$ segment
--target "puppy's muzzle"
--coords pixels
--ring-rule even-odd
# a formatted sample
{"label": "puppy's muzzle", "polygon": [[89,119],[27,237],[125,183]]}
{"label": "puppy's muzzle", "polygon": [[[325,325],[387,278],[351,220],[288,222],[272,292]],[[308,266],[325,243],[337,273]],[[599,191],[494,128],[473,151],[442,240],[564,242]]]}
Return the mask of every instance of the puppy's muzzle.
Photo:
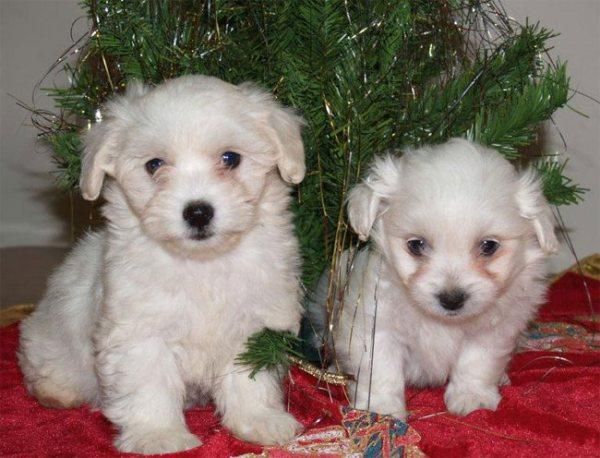
{"label": "puppy's muzzle", "polygon": [[453,289],[455,290],[444,291],[437,295],[440,305],[445,309],[449,311],[457,311],[461,309],[464,305],[465,301],[468,299],[469,295],[462,290],[458,289]]}
{"label": "puppy's muzzle", "polygon": [[209,230],[210,223],[214,216],[214,208],[209,204],[203,201],[196,201],[188,204],[183,211],[183,217],[186,222],[193,230],[193,238],[199,240],[207,238],[213,234]]}

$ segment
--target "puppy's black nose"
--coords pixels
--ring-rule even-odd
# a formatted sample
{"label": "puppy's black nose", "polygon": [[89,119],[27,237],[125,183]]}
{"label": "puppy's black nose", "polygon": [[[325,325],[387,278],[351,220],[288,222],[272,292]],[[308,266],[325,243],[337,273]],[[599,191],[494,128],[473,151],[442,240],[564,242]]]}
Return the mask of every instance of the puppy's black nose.
{"label": "puppy's black nose", "polygon": [[214,215],[214,208],[208,203],[201,201],[188,203],[183,212],[183,218],[192,228],[196,229],[200,232],[203,232],[209,224]]}
{"label": "puppy's black nose", "polygon": [[454,311],[458,310],[463,307],[464,303],[468,298],[468,294],[462,290],[456,289],[454,290],[444,291],[437,296],[440,303],[443,308],[450,311]]}

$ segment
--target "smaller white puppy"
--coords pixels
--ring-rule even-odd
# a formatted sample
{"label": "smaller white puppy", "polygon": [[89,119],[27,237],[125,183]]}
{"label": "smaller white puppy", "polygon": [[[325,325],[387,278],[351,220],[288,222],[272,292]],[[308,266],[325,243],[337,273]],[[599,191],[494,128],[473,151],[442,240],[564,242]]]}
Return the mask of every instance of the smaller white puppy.
{"label": "smaller white puppy", "polygon": [[271,96],[247,83],[237,86],[206,76],[185,76],[151,89],[136,84],[106,105],[102,122],[95,124],[85,138],[81,185],[84,198],[94,200],[103,192],[106,229],[85,237],[51,278],[47,294],[21,328],[20,363],[28,389],[43,405],[66,408],[88,403],[98,406],[120,430],[115,444],[121,451],[151,454],[181,451],[200,445],[199,439],[188,431],[182,409],[208,397],[213,400],[225,426],[240,438],[263,444],[282,443],[294,437],[301,425],[285,410],[279,374],[264,370],[251,380],[246,369],[234,363],[250,335],[265,328],[297,332],[301,315],[298,245],[293,232],[289,184],[301,182],[305,172],[300,118],[274,101]]}
{"label": "smaller white puppy", "polygon": [[[448,383],[445,393],[446,406],[450,412],[463,415],[480,408],[495,410],[501,398],[498,386],[508,382],[505,370],[518,337],[543,300],[546,288],[544,262],[545,255],[557,249],[551,210],[543,195],[539,180],[533,170],[520,174],[496,151],[458,138],[444,144],[407,152],[401,157],[386,156],[376,159],[366,179],[351,190],[348,203],[349,222],[362,240],[372,239],[372,244],[351,259],[348,250],[343,254],[338,275],[338,297],[330,326],[336,357],[341,369],[357,379],[349,387],[349,394],[356,407],[405,418],[405,385],[428,386]],[[327,288],[328,278],[324,274],[317,289],[320,304]],[[323,322],[323,312],[316,320]]]}

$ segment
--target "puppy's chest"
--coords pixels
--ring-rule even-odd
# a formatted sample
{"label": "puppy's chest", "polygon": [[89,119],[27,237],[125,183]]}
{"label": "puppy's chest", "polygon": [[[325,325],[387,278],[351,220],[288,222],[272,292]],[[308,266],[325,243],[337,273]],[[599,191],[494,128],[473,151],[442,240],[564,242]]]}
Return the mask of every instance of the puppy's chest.
{"label": "puppy's chest", "polygon": [[246,313],[241,312],[222,296],[215,297],[205,291],[199,297],[187,303],[182,309],[186,311],[181,315],[173,338],[170,343],[178,355],[181,370],[185,380],[191,383],[206,384],[210,377],[216,377],[229,367],[235,358],[241,351],[249,335],[256,331],[253,321]]}
{"label": "puppy's chest", "polygon": [[408,383],[420,386],[444,384],[460,354],[463,337],[461,332],[435,324],[422,324],[414,329],[406,343],[408,350],[405,363],[405,374]]}
{"label": "puppy's chest", "polygon": [[177,321],[183,330],[182,339],[187,345],[200,346],[211,345],[215,342],[222,342],[226,340],[235,340],[236,336],[241,333],[240,330],[248,328],[249,324],[252,320],[248,310],[244,310],[244,299],[226,290],[212,288],[207,285],[189,289],[179,305]]}

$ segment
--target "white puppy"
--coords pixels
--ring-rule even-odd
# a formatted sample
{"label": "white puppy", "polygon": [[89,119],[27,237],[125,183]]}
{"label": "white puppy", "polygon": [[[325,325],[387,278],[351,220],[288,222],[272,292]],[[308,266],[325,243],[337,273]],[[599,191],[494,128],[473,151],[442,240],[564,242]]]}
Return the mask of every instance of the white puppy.
{"label": "white puppy", "polygon": [[300,424],[285,411],[279,375],[265,370],[251,380],[246,369],[234,363],[250,335],[265,328],[297,332],[301,315],[298,246],[293,231],[288,184],[302,181],[305,171],[300,118],[277,104],[270,96],[248,84],[234,86],[212,77],[189,76],[169,81],[151,90],[137,84],[105,106],[104,120],[94,125],[86,136],[80,189],[87,200],[97,199],[104,185],[106,230],[85,236],[50,280],[48,292],[32,316],[23,322],[21,330],[20,362],[28,389],[46,406],[73,407],[83,403],[97,404],[120,431],[115,443],[122,452],[163,453],[195,448],[201,441],[187,429],[182,409],[207,396],[213,399],[224,425],[240,438],[263,444],[286,442],[300,430]]}
{"label": "white puppy", "polygon": [[[551,213],[535,173],[529,171],[519,175],[510,163],[496,151],[459,139],[453,139],[445,144],[407,152],[401,157],[386,156],[376,159],[364,182],[354,187],[349,196],[348,213],[350,223],[361,239],[373,238],[371,246],[352,257],[346,250],[340,264],[337,301],[330,326],[336,357],[341,369],[355,377],[356,381],[349,386],[349,394],[356,407],[405,418],[406,414],[404,394],[405,385],[428,386],[449,382],[445,393],[446,406],[450,412],[463,415],[480,408],[495,410],[500,400],[498,385],[508,382],[505,370],[518,337],[543,300],[545,291],[544,256],[557,248]],[[326,275],[321,278],[316,297],[323,297],[329,280]]]}

